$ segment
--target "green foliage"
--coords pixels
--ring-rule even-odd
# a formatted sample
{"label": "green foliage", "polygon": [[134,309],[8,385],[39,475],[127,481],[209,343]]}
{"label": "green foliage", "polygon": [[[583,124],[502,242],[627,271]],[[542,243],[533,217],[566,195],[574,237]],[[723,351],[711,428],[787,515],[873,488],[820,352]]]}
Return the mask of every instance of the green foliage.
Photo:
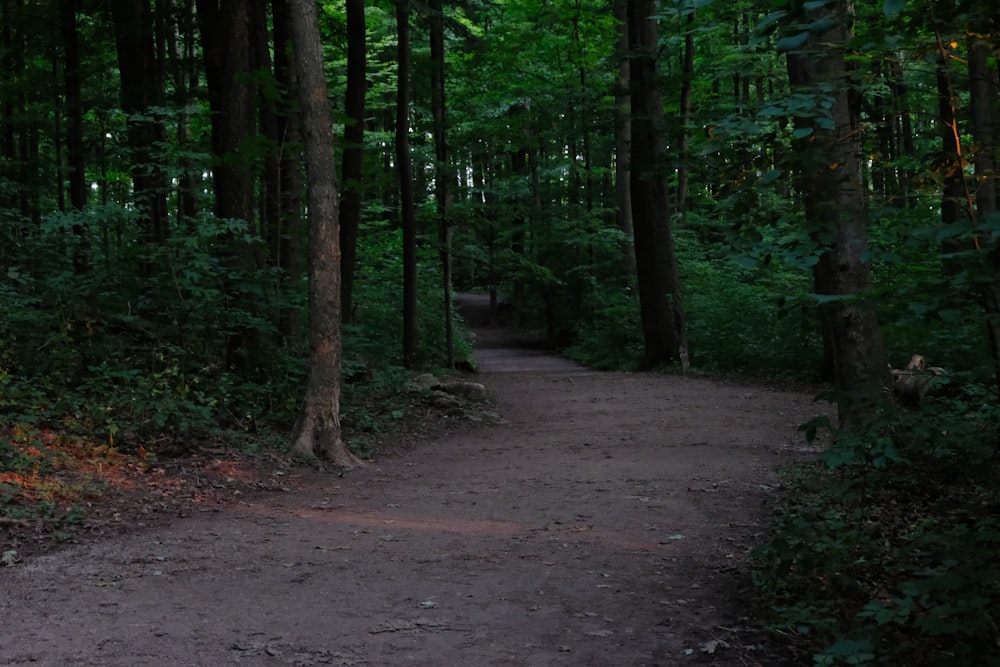
{"label": "green foliage", "polygon": [[642,339],[635,310],[634,298],[628,290],[616,292],[605,291],[606,304],[597,308],[588,320],[577,325],[574,344],[565,351],[566,356],[589,366],[606,370],[632,369],[642,354]]}
{"label": "green foliage", "polygon": [[[70,259],[77,239],[70,230],[82,219],[90,229],[133,223],[125,213],[103,208],[76,214],[53,214],[35,234],[18,239],[28,261],[12,264],[0,286],[0,337],[7,342],[0,349],[0,426],[53,426],[125,445],[134,435],[171,434],[174,438],[211,433],[223,428],[248,432],[287,429],[294,420],[307,371],[305,354],[298,341],[281,341],[275,323],[281,309],[305,310],[302,288],[282,289],[276,270],[253,268],[240,258],[258,243],[241,222],[205,217],[193,222],[187,234],[177,234],[161,246],[128,243],[95,255],[90,273],[75,274]],[[401,371],[399,284],[402,275],[399,233],[377,224],[365,232],[359,251],[355,321],[344,331],[345,375],[358,381],[344,398],[368,404],[368,396],[397,392],[408,376]],[[426,369],[445,366],[442,299],[436,249],[427,245],[420,253],[420,355]],[[467,359],[472,352],[456,313],[456,359]],[[237,339],[243,347],[233,355],[229,345]]]}
{"label": "green foliage", "polygon": [[775,628],[794,638],[802,650],[812,652],[815,664],[941,665],[978,664],[995,653],[996,619],[1000,604],[1000,528],[996,513],[1000,505],[997,447],[1000,442],[1000,408],[974,385],[961,396],[931,400],[921,412],[893,413],[859,431],[833,433],[834,443],[824,452],[823,463],[800,468],[787,475],[788,499],[778,512],[776,538],[757,550],[756,582],[773,606]]}
{"label": "green foliage", "polygon": [[[36,233],[18,240],[28,261],[11,264],[0,287],[0,306],[7,315],[0,321],[0,334],[7,343],[0,349],[0,418],[4,424],[38,423],[112,439],[122,431],[186,433],[210,431],[225,423],[247,430],[291,420],[301,385],[305,370],[294,349],[278,345],[273,317],[286,302],[276,291],[277,278],[271,270],[246,269],[228,250],[245,230],[240,223],[205,218],[195,222],[189,235],[177,235],[162,246],[125,244],[95,253],[89,273],[75,274],[69,258],[78,239],[67,230],[82,219],[90,229],[130,222],[127,215],[103,219],[109,208],[73,214],[53,214]],[[227,342],[247,330],[253,330],[258,345],[242,358],[227,356]],[[292,293],[292,305],[301,304],[301,295]]]}
{"label": "green foliage", "polygon": [[[707,252],[694,234],[685,232],[677,234],[678,262],[681,269],[689,344],[696,368],[701,372],[723,372],[803,380],[814,379],[819,365],[820,348],[813,303],[801,297],[808,289],[808,283],[801,272],[773,261],[765,263],[747,257],[733,258]],[[642,353],[636,302],[631,290],[613,291],[606,288],[595,292],[594,298],[603,304],[588,318],[577,323],[575,343],[566,353],[574,359],[599,368],[631,369]]]}
{"label": "green foliage", "polygon": [[[347,366],[362,364],[393,374],[402,366],[402,245],[401,232],[383,223],[369,223],[360,236],[358,248],[358,269],[354,295],[355,311],[351,325],[344,330],[344,353]],[[423,369],[439,369],[447,366],[447,352],[445,348],[444,309],[440,264],[436,247],[424,242],[418,249],[418,358]],[[470,359],[472,346],[461,334],[465,327],[456,311],[452,309],[455,338],[455,358],[460,361]]]}

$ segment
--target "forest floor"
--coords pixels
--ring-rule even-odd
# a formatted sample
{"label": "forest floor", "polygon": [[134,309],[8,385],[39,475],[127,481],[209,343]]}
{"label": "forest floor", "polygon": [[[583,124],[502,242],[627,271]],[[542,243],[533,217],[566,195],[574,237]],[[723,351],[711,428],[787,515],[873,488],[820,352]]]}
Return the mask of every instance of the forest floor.
{"label": "forest floor", "polygon": [[485,299],[463,296],[462,307],[477,336],[478,375],[467,379],[484,384],[493,400],[483,413],[496,417],[432,428],[344,475],[294,466],[277,456],[244,460],[226,451],[126,471],[106,480],[115,491],[93,501],[89,519],[52,549],[50,533],[29,522],[0,525],[8,566],[0,568],[0,665],[428,665],[509,666],[780,665],[762,641],[757,611],[747,594],[748,551],[767,537],[767,512],[776,500],[776,467],[810,455],[796,427],[822,410],[808,391],[716,379],[591,371],[528,344],[509,329],[489,327]]}

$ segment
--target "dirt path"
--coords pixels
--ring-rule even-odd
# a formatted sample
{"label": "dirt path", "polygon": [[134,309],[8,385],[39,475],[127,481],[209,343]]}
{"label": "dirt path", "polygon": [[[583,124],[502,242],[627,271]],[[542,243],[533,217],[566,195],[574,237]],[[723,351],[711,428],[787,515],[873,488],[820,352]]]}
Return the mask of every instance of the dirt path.
{"label": "dirt path", "polygon": [[[0,665],[432,665],[437,666],[774,664],[743,635],[735,589],[748,547],[760,538],[762,506],[769,497],[773,466],[802,454],[795,426],[816,413],[810,396],[699,379],[593,372],[535,350],[510,347],[509,333],[481,329],[478,353],[484,382],[506,423],[463,430],[340,477],[287,470],[291,491],[257,497],[223,509],[209,508],[161,527],[66,549],[0,571]],[[483,303],[466,303],[475,325]]]}

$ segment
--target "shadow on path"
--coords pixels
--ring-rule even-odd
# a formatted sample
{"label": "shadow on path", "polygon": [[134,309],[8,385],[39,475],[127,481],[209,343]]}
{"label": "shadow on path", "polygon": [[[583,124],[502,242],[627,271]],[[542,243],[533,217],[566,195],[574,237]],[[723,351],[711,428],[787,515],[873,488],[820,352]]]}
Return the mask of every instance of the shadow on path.
{"label": "shadow on path", "polygon": [[531,372],[582,372],[590,370],[572,361],[557,355],[546,349],[540,340],[510,327],[490,324],[490,302],[489,295],[465,293],[455,295],[455,305],[475,337],[474,345],[477,368],[484,373]]}

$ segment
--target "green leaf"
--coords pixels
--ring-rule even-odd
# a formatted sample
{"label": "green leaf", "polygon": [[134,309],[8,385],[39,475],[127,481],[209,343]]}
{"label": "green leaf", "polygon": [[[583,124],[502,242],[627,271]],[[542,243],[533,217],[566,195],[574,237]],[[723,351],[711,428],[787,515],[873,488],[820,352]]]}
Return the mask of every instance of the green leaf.
{"label": "green leaf", "polygon": [[963,311],[956,309],[940,309],[937,314],[942,321],[952,323],[961,323],[963,320]]}
{"label": "green leaf", "polygon": [[816,123],[820,128],[831,131],[835,129],[834,121],[830,118],[824,117],[820,117],[816,119]]}
{"label": "green leaf", "polygon": [[793,131],[793,137],[796,139],[802,139],[809,136],[813,133],[813,129],[808,127],[804,128],[799,128]]}
{"label": "green leaf", "polygon": [[776,47],[779,52],[785,52],[795,50],[802,46],[809,37],[811,32],[806,31],[797,34],[784,37],[777,41]]}
{"label": "green leaf", "polygon": [[766,185],[771,183],[775,181],[780,178],[783,173],[781,169],[772,169],[766,173],[760,181],[760,185]]}
{"label": "green leaf", "polygon": [[769,14],[759,21],[756,27],[756,31],[760,32],[766,29],[770,26],[782,20],[786,15],[786,10],[778,10]]}
{"label": "green leaf", "polygon": [[906,5],[906,0],[884,0],[883,5],[883,14],[887,17],[892,18],[899,14]]}

